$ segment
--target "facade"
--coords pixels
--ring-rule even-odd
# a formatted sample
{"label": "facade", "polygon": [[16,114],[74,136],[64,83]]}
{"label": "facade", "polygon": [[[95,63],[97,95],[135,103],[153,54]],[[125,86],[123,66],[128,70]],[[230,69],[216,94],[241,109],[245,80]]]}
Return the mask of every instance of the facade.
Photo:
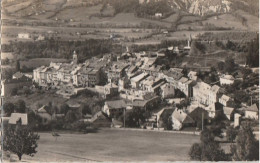
{"label": "facade", "polygon": [[168,83],[164,83],[164,84],[160,86],[161,90],[161,94],[162,98],[169,98],[174,97],[175,93],[175,89],[172,85]]}
{"label": "facade", "polygon": [[233,100],[228,96],[223,94],[219,99],[219,104],[220,102],[223,106],[228,107],[232,107],[233,105]]}
{"label": "facade", "polygon": [[126,108],[126,104],[124,100],[115,100],[113,101],[106,101],[104,106],[103,108],[103,112],[109,116],[109,117],[113,118],[118,116],[122,114],[123,114],[123,113]]}
{"label": "facade", "polygon": [[225,75],[220,76],[220,84],[223,85],[230,85],[234,83],[235,79],[232,75],[227,75],[223,74]]}
{"label": "facade", "polygon": [[251,119],[258,119],[259,117],[259,111],[256,104],[253,105],[245,109],[245,117]]}
{"label": "facade", "polygon": [[194,124],[194,120],[182,110],[178,110],[177,107],[172,114],[171,118],[172,120],[172,126],[173,130],[180,130],[185,126],[190,126]]}

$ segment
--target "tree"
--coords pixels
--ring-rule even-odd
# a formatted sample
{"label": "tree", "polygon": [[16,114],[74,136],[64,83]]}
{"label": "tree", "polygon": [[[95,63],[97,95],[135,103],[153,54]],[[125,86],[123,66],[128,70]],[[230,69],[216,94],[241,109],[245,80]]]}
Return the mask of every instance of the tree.
{"label": "tree", "polygon": [[32,158],[37,151],[36,150],[37,146],[38,148],[37,141],[41,137],[37,134],[33,134],[35,133],[28,127],[17,127],[9,126],[4,129],[4,136],[3,145],[4,149],[14,153],[18,156],[19,160],[23,159],[22,158],[22,155],[25,154],[31,156]]}
{"label": "tree", "polygon": [[18,91],[18,87],[17,89],[16,87],[11,90],[11,95],[13,96],[17,95]]}
{"label": "tree", "polygon": [[20,99],[15,103],[15,112],[20,113],[25,113],[26,111],[26,106],[25,101],[24,101]]}
{"label": "tree", "polygon": [[227,128],[226,134],[228,141],[232,142],[233,143],[238,133],[238,131],[232,126],[231,126]]}
{"label": "tree", "polygon": [[225,61],[225,67],[224,68],[225,72],[227,72],[231,74],[233,72],[234,72],[236,65],[234,59],[230,57],[228,57]]}
{"label": "tree", "polygon": [[14,104],[10,102],[6,102],[5,104],[4,102],[3,108],[5,116],[10,117],[11,115],[11,113],[13,113],[15,109],[15,105]]}
{"label": "tree", "polygon": [[16,71],[20,71],[20,61],[18,59],[16,62]]}
{"label": "tree", "polygon": [[59,113],[64,114],[66,115],[70,108],[69,108],[68,104],[65,103],[61,105],[59,111]]}
{"label": "tree", "polygon": [[229,159],[228,157],[220,146],[218,142],[214,141],[214,135],[212,131],[207,129],[205,129],[201,134],[201,139],[200,137],[201,143],[196,143],[191,146],[189,153],[190,158],[194,160],[205,161],[228,161]]}
{"label": "tree", "polygon": [[234,144],[232,145],[231,146],[232,159],[236,161],[250,161],[259,160],[259,144],[254,135],[253,132],[252,128],[251,128],[249,123],[244,124],[246,125],[242,125],[242,129],[239,131],[237,136],[235,146]]}
{"label": "tree", "polygon": [[66,115],[65,117],[65,121],[69,123],[75,122],[79,117],[79,114],[74,111],[70,110],[69,110]]}
{"label": "tree", "polygon": [[199,143],[194,143],[190,149],[189,154],[190,158],[193,160],[197,160],[201,161],[201,157],[202,153],[201,146]]}

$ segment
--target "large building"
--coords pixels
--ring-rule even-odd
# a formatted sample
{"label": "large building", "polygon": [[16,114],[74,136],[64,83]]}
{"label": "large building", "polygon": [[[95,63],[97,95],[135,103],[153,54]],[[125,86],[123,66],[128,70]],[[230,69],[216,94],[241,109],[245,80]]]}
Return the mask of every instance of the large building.
{"label": "large building", "polygon": [[57,88],[59,88],[59,85],[64,84],[73,84],[74,86],[81,87],[93,87],[98,84],[99,84],[100,80],[100,71],[101,67],[97,63],[96,67],[90,64],[85,63],[83,64],[78,64],[78,58],[76,52],[74,52],[73,57],[73,61],[70,63],[50,63],[50,65],[46,67],[44,66],[34,69],[33,74],[33,81],[37,83],[41,86],[49,87],[49,86]]}

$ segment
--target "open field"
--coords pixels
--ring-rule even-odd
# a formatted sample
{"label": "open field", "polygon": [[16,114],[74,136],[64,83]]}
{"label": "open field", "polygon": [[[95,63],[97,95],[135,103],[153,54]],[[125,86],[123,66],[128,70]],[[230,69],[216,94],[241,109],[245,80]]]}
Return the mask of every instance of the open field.
{"label": "open field", "polygon": [[35,58],[28,60],[24,61],[20,61],[20,67],[27,66],[25,67],[32,68],[36,68],[44,65],[45,66],[49,66],[51,62],[69,62],[65,59],[53,58]]}
{"label": "open field", "polygon": [[97,133],[79,134],[62,134],[61,135],[56,142],[55,139],[50,133],[40,133],[40,139],[38,143],[38,153],[34,157],[24,156],[22,160],[33,161],[145,161],[189,161],[188,153],[190,146],[194,143],[199,141],[199,136],[178,134],[165,133],[141,131],[129,131],[109,129],[100,129]]}

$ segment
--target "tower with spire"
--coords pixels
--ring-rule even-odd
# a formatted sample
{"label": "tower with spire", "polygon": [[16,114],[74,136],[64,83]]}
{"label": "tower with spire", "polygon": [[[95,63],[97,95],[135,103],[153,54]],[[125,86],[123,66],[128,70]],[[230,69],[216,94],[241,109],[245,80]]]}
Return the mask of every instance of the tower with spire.
{"label": "tower with spire", "polygon": [[73,53],[73,64],[78,64],[78,56],[75,50]]}

